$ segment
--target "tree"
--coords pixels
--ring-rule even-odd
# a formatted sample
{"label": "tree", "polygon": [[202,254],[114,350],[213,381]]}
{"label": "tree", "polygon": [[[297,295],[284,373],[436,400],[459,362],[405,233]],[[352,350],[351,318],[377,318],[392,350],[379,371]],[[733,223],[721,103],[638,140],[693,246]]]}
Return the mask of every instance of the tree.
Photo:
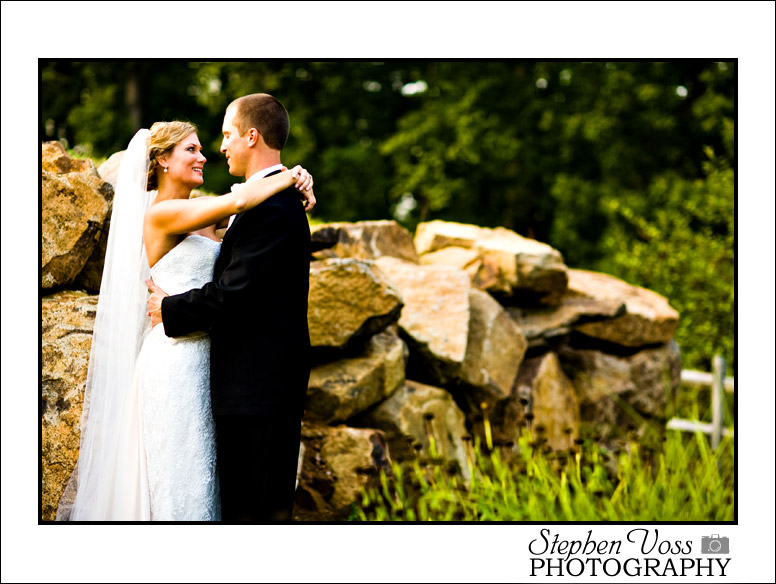
{"label": "tree", "polygon": [[732,351],[733,200],[735,64],[693,60],[662,62],[562,62],[496,61],[436,62],[405,60],[378,62],[191,62],[151,60],[132,62],[41,62],[42,139],[62,138],[79,151],[102,158],[124,148],[139,125],[147,127],[155,120],[187,119],[198,126],[208,160],[205,187],[212,192],[226,192],[234,181],[219,151],[223,111],[232,100],[247,93],[268,92],[281,99],[291,115],[291,133],[282,158],[287,165],[302,163],[316,176],[317,218],[327,221],[396,218],[412,230],[421,220],[442,219],[510,228],[559,248],[569,266],[606,271],[664,294],[683,314],[678,334],[688,363],[701,366],[718,350]]}

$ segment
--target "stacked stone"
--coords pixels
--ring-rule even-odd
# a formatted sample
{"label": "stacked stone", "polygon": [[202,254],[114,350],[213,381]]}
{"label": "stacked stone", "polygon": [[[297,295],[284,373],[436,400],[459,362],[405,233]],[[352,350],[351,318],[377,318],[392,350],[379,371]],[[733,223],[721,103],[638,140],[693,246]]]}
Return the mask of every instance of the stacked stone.
{"label": "stacked stone", "polygon": [[[553,450],[566,449],[580,436],[594,436],[615,448],[633,432],[643,436],[654,421],[662,429],[666,393],[679,383],[680,365],[678,349],[671,340],[679,316],[661,296],[604,274],[567,268],[557,250],[502,228],[490,229],[439,221],[419,225],[415,238],[392,221],[318,225],[313,234],[321,267],[310,272],[362,262],[396,291],[402,305],[397,322],[375,335],[365,347],[365,354],[375,354],[375,346],[390,347],[402,342],[405,367],[398,375],[373,367],[368,375],[359,372],[365,357],[329,361],[314,368],[308,398],[308,418],[381,432],[378,446],[373,433],[364,436],[365,451],[373,446],[399,463],[416,457],[413,447],[428,450],[428,434],[433,435],[440,455],[467,469],[462,437],[466,434],[483,435],[483,415],[488,415],[496,442],[515,445],[522,430],[529,425]],[[350,308],[362,301],[344,292],[354,287],[339,277],[337,302]],[[310,323],[318,321],[330,332],[351,319],[340,316],[322,320],[311,313]],[[334,493],[342,476],[330,476],[324,492]],[[378,379],[392,382],[366,390],[363,379]],[[389,458],[371,457],[387,465]],[[311,291],[311,312],[316,303]],[[318,457],[319,468],[328,466]]]}
{"label": "stacked stone", "polygon": [[[515,441],[521,428],[530,425],[541,431],[551,448],[567,449],[571,441],[583,435],[594,436],[616,448],[633,433],[641,438],[651,429],[661,430],[664,426],[665,396],[679,384],[681,368],[678,346],[672,340],[679,316],[662,296],[605,274],[567,268],[557,250],[502,228],[491,229],[440,221],[419,224],[414,242],[422,264],[451,266],[467,272],[474,287],[491,293],[503,305],[527,341],[528,351],[508,395],[490,410],[495,435],[504,442]],[[476,426],[476,415],[470,422]]]}
{"label": "stacked stone", "polygon": [[[370,221],[351,224],[341,223],[316,226],[312,234],[314,248],[318,248],[311,266],[309,317],[311,339],[316,357],[309,384],[303,434],[306,446],[295,511],[299,518],[346,518],[353,497],[378,471],[389,469],[391,462],[411,461],[419,449],[428,454],[430,436],[434,437],[437,456],[454,464],[465,474],[467,466],[462,437],[467,434],[465,415],[453,394],[467,403],[483,400],[494,401],[508,395],[527,344],[515,324],[503,308],[487,294],[473,288],[466,273],[452,267],[420,265],[411,233],[392,221]],[[360,460],[358,465],[342,463],[344,459]]]}
{"label": "stacked stone", "polygon": [[42,360],[40,409],[42,437],[42,519],[54,520],[58,503],[77,460],[79,446],[81,413],[93,327],[98,297],[88,292],[98,292],[107,239],[107,229],[113,197],[113,185],[101,179],[91,159],[72,159],[59,142],[46,142],[42,146],[42,226],[41,283],[44,296],[42,302]]}
{"label": "stacked stone", "polygon": [[[551,247],[502,228],[492,229],[439,221],[420,224],[414,237],[392,220],[325,224],[312,228],[314,255],[310,270],[309,323],[314,359],[303,423],[303,445],[295,509],[297,520],[345,520],[358,491],[381,470],[429,453],[431,436],[438,456],[468,473],[463,436],[482,434],[483,412],[492,421],[494,438],[501,444],[515,443],[526,424],[541,432],[549,447],[563,450],[577,437],[592,433],[614,446],[632,430],[643,435],[650,420],[662,422],[666,392],[678,384],[680,371],[678,347],[671,341],[679,316],[661,296],[609,276],[566,267],[560,254]],[[92,162],[70,160],[59,143],[43,144],[43,344],[41,414],[43,433],[43,520],[51,520],[77,458],[83,395],[112,197],[112,186],[98,177],[115,175],[116,157],[95,171]]]}

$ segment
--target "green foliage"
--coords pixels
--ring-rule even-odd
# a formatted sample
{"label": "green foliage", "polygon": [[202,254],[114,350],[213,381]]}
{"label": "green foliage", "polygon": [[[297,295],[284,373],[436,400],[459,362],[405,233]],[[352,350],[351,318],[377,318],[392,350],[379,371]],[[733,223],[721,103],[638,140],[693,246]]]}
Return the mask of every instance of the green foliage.
{"label": "green foliage", "polygon": [[[683,349],[683,367],[710,370],[712,356],[717,353],[733,358],[735,249],[733,189],[734,183],[733,171],[722,164],[710,162],[706,165],[707,175],[704,179],[688,180],[670,173],[659,176],[648,186],[645,197],[635,192],[619,198],[605,197],[603,201],[609,220],[601,246],[604,258],[596,264],[597,269],[617,275],[629,282],[649,288],[667,297],[680,314],[680,324],[674,337]],[[735,362],[731,360],[731,371],[735,371]]]}
{"label": "green foliage", "polygon": [[470,481],[448,471],[432,458],[424,461],[419,458],[406,468],[394,463],[392,476],[381,473],[378,484],[367,487],[353,508],[351,520],[370,521],[723,521],[734,519],[734,465],[732,440],[724,439],[716,451],[711,450],[705,435],[684,436],[669,431],[663,452],[652,452],[633,443],[617,457],[591,440],[566,452],[546,453],[527,431],[519,441],[516,454],[500,448],[488,451],[477,444],[469,450]]}
{"label": "green foliage", "polygon": [[735,64],[696,60],[663,62],[395,61],[373,62],[191,62],[153,60],[147,61],[41,62],[41,140],[64,139],[69,147],[90,156],[105,157],[125,147],[136,129],[160,120],[187,119],[198,126],[207,159],[206,188],[223,194],[234,182],[220,152],[222,114],[229,103],[243,94],[265,91],[277,96],[291,113],[291,133],[282,157],[285,165],[304,164],[316,176],[316,217],[325,221],[396,218],[412,230],[421,220],[444,219],[489,226],[501,225],[559,248],[569,266],[606,271],[664,294],[683,317],[677,334],[687,366],[705,369],[712,354],[723,351],[733,367],[733,201]]}
{"label": "green foliage", "polygon": [[[362,521],[733,521],[735,511],[734,500],[735,466],[733,438],[724,437],[716,451],[711,450],[708,437],[701,433],[691,434],[668,430],[660,449],[632,443],[617,455],[592,439],[571,441],[567,450],[553,451],[545,446],[540,433],[535,436],[526,427],[516,444],[494,445],[486,417],[483,437],[465,437],[468,481],[457,468],[438,457],[432,432],[428,432],[429,452],[418,454],[411,463],[393,463],[391,474],[381,473],[377,481],[367,485],[352,508],[351,520]],[[683,387],[668,399],[667,416],[710,422],[711,412],[709,388]],[[726,426],[733,431],[732,393],[726,396]]]}
{"label": "green foliage", "polygon": [[[676,391],[667,396],[666,407],[666,419],[679,418],[699,421],[705,423],[711,423],[713,415],[711,388],[687,386],[682,384]],[[726,429],[734,430],[735,424],[735,393],[724,392],[723,410]]]}
{"label": "green foliage", "polygon": [[81,149],[71,149],[67,148],[66,151],[68,155],[72,158],[77,159],[90,159],[97,168],[108,159],[104,157],[93,156],[89,156]]}

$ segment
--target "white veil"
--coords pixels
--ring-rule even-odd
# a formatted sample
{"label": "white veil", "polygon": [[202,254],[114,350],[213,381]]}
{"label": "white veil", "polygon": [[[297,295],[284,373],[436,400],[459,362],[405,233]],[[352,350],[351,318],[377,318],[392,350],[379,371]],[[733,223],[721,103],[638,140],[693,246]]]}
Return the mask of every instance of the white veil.
{"label": "white veil", "polygon": [[147,292],[144,281],[150,274],[142,237],[143,217],[155,192],[147,192],[149,129],[140,129],[131,140],[122,160],[118,174],[86,383],[81,428],[79,460],[58,507],[57,520],[84,521],[150,521],[150,505],[142,435],[142,420],[138,400],[135,366],[142,342],[150,327],[146,304]]}

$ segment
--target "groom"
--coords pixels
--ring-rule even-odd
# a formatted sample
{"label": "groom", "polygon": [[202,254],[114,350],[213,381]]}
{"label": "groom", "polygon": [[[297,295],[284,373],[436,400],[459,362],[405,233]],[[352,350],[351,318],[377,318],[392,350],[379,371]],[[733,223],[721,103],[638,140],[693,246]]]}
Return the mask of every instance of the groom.
{"label": "groom", "polygon": [[[304,399],[310,372],[310,342],[307,319],[310,246],[309,225],[297,191],[292,186],[245,213],[232,217],[215,264],[213,283],[171,297],[150,283],[153,293],[148,301],[153,323],[163,322],[166,336],[176,337],[196,331],[207,331],[211,338],[211,395],[216,434],[223,521],[290,521],[294,496]],[[221,151],[226,155],[230,174],[254,181],[281,171],[280,153],[289,133],[289,117],[283,105],[269,94],[253,94],[236,99],[225,110]]]}

